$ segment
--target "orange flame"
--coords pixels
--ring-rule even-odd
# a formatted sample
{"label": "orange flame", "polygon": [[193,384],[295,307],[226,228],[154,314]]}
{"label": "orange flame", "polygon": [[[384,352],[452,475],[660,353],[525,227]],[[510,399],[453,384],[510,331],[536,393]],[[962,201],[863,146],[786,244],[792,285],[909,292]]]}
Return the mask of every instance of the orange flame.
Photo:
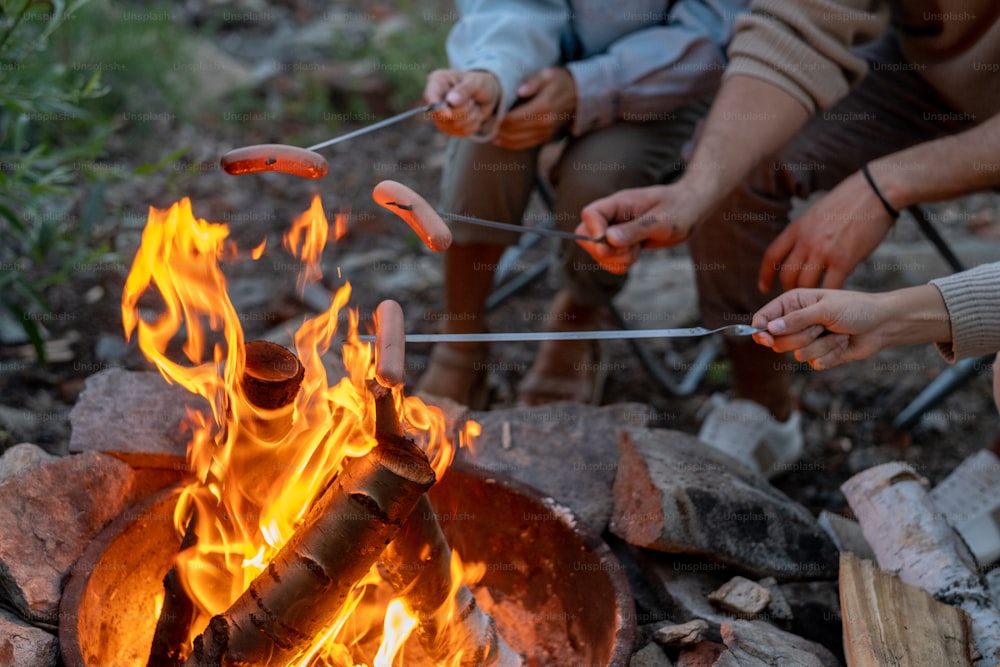
{"label": "orange flame", "polygon": [[[199,610],[190,639],[201,633],[211,616],[223,613],[267,565],[300,524],[313,498],[339,471],[346,457],[362,456],[375,446],[374,404],[366,383],[374,374],[372,349],[357,339],[358,313],[351,309],[341,353],[348,375],[331,387],[322,360],[338,330],[338,316],[352,293],[347,283],[337,290],[327,310],[304,322],[294,335],[294,348],[305,370],[301,388],[292,405],[274,410],[259,409],[247,399],[240,384],[244,367],[244,338],[238,314],[228,296],[219,260],[236,255],[227,226],[195,218],[187,197],[166,210],[152,209],[123,292],[122,311],[126,339],[136,334],[139,347],[165,378],[210,401],[212,418],[190,410],[188,418],[193,434],[188,447],[188,463],[196,479],[183,489],[175,511],[175,527],[181,534],[193,520],[198,543],[177,556],[177,566],[185,589]],[[368,578],[357,583],[348,603],[297,665],[319,664],[354,667],[353,644],[357,638],[381,629],[386,606],[371,614],[362,600],[380,578],[374,567]],[[439,477],[453,458],[454,446],[447,436],[443,413],[396,389],[393,396],[407,434],[426,450]],[[294,222],[283,244],[303,264],[297,286],[321,279],[320,264],[329,228],[318,195],[308,210]],[[389,665],[409,631],[398,616],[386,621],[385,648],[379,659]],[[172,361],[167,349],[182,329],[187,336],[182,349],[189,363]],[[162,304],[155,319],[141,314],[140,302],[153,307],[157,294]],[[263,243],[253,250],[254,260],[266,250]]]}

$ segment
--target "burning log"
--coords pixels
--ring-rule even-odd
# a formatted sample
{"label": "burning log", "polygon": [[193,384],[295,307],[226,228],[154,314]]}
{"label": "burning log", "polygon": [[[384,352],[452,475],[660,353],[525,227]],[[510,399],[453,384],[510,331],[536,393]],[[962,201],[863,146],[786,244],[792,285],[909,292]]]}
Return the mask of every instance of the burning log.
{"label": "burning log", "polygon": [[[453,586],[452,552],[427,495],[422,495],[400,531],[382,554],[380,564],[397,594],[401,595],[418,620],[417,634],[426,653],[439,664],[452,664],[459,655],[462,667],[516,667],[524,663],[523,658],[512,650],[499,634],[494,620],[479,608],[471,591],[464,585]],[[386,385],[402,384],[401,370],[404,339],[402,311],[394,301],[384,301],[376,311],[376,381],[369,382],[369,389],[375,398],[377,436],[398,438],[403,436],[391,390]]]}
{"label": "burning log", "polygon": [[[245,344],[245,364],[241,385],[249,401],[258,408],[277,411],[293,404],[304,376],[304,368],[295,356],[282,346],[265,341],[255,341]],[[190,627],[196,616],[196,609],[181,583],[179,572],[175,564],[164,577],[164,602],[154,634],[147,667],[178,667],[184,663],[184,649]],[[292,415],[289,410],[277,413],[272,420],[261,420],[250,426],[256,431],[278,431],[287,429]],[[194,547],[198,540],[195,531],[197,519],[194,513],[190,518],[180,546],[181,552]]]}
{"label": "burning log", "polygon": [[356,582],[363,578],[413,509],[416,502],[434,482],[434,474],[424,454],[411,442],[402,438],[378,436],[378,445],[364,456],[347,461],[343,469],[315,501],[304,522],[268,566],[224,614],[212,618],[205,632],[195,640],[194,650],[186,665],[197,667],[232,665],[285,665],[312,642],[334,617]]}
{"label": "burning log", "polygon": [[908,464],[888,463],[865,470],[848,480],[842,488],[882,569],[897,572],[903,582],[923,588],[939,600],[956,606],[968,614],[978,665],[1000,665],[1000,612],[976,569],[976,563],[969,549],[929,500],[922,478]]}

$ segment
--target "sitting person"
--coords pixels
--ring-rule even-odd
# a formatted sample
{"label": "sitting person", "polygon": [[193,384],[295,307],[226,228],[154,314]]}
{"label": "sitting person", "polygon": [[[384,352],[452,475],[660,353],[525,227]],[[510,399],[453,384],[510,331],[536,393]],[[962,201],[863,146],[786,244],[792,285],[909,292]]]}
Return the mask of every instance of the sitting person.
{"label": "sitting person", "polygon": [[[827,0],[805,3],[753,0],[750,13],[740,16],[729,50],[730,63],[684,175],[673,184],[627,190],[596,201],[584,209],[577,232],[594,237],[606,235],[607,244],[581,243],[608,271],[625,272],[645,247],[672,246],[689,239],[698,285],[702,324],[711,328],[748,321],[751,314],[785,288],[841,286],[848,275],[881,241],[903,209],[915,203],[944,200],[1000,186],[1000,168],[996,168],[1000,131],[1000,5],[986,0],[864,4]],[[741,458],[775,461],[769,475],[800,456],[803,446],[800,420],[790,388],[791,372],[770,350],[735,336],[726,342],[734,376],[731,397],[713,396],[698,437],[708,444]],[[828,191],[791,222],[792,200],[823,191]]]}
{"label": "sitting person", "polygon": [[[461,16],[449,34],[447,45],[451,69],[431,73],[424,92],[425,102],[449,104],[432,116],[438,128],[449,135],[440,206],[445,211],[509,223],[521,223],[536,181],[539,152],[544,145],[565,139],[565,145],[549,176],[555,194],[553,217],[558,229],[575,228],[585,202],[620,189],[666,182],[682,170],[682,151],[717,88],[725,62],[725,48],[736,15],[745,8],[744,0],[652,0],[612,3],[589,0],[473,0],[459,3]],[[452,226],[454,242],[444,255],[444,311],[441,315],[442,333],[485,332],[485,303],[493,287],[495,269],[507,245],[517,242],[519,234],[458,224]],[[519,387],[518,403],[535,404],[560,400],[596,401],[600,390],[599,365],[593,341],[542,342],[536,360]],[[567,241],[562,248],[563,285],[547,314],[536,317],[552,330],[598,328],[605,308],[624,283],[624,277],[603,271],[576,245]],[[416,389],[422,393],[444,396],[475,408],[485,407],[488,347],[477,343],[437,343]]]}

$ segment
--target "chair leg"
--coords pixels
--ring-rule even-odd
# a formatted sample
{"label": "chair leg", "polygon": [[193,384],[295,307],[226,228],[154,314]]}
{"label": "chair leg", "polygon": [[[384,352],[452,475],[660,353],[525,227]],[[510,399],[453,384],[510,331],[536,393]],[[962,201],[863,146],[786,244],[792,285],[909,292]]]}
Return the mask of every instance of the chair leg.
{"label": "chair leg", "polygon": [[981,357],[965,359],[948,368],[923,389],[895,418],[892,424],[895,429],[910,429],[925,412],[944,399],[969,380],[981,370],[989,367],[993,360],[993,354]]}

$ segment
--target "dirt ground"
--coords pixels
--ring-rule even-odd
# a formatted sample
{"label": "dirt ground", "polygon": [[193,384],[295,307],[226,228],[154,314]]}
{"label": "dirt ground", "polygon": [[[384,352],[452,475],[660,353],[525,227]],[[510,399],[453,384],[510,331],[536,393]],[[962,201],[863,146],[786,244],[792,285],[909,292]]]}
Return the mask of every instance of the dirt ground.
{"label": "dirt ground", "polygon": [[[239,247],[249,248],[267,237],[270,249],[262,262],[242,262],[225,267],[249,340],[279,329],[316,308],[296,293],[288,255],[280,247],[280,236],[294,216],[306,209],[313,194],[321,195],[327,215],[350,209],[351,219],[347,236],[326,248],[324,286],[331,291],[349,280],[363,321],[381,299],[394,298],[405,307],[409,332],[432,332],[441,307],[440,258],[423,247],[402,223],[371,203],[371,188],[386,177],[404,182],[434,202],[446,141],[426,120],[414,119],[326,151],[332,173],[317,182],[277,174],[231,177],[217,169],[219,157],[232,147],[264,142],[283,142],[303,129],[277,120],[238,127],[214,125],[162,127],[159,150],[145,145],[141,155],[127,142],[113,142],[107,159],[142,164],[171,146],[189,146],[180,164],[161,173],[135,177],[108,189],[108,209],[127,211],[115,242],[121,261],[111,266],[84,267],[73,282],[52,294],[53,310],[65,316],[47,324],[51,341],[62,341],[69,352],[63,360],[41,369],[25,358],[19,345],[0,346],[1,449],[28,438],[54,452],[64,452],[68,438],[67,415],[87,376],[108,367],[150,368],[133,343],[123,343],[120,309],[121,291],[149,206],[164,207],[183,196],[191,197],[197,216],[228,224]],[[993,446],[998,426],[987,368],[935,406],[929,416],[905,432],[892,429],[892,418],[946,367],[931,348],[891,350],[871,360],[819,373],[796,364],[795,383],[805,420],[808,447],[801,466],[775,481],[780,488],[812,509],[845,510],[838,486],[853,473],[876,463],[898,459],[908,461],[935,483],[975,449]],[[678,398],[660,389],[649,378],[624,341],[610,341],[606,358],[622,359],[622,370],[610,376],[604,401],[639,401],[654,406],[660,426],[695,432],[698,409],[711,393],[727,389],[725,358],[715,363],[692,395]],[[492,312],[489,325],[494,332],[531,329],[524,313],[543,312],[558,285],[555,277],[545,276]],[[513,387],[531,361],[535,347],[529,344],[509,344],[495,349],[493,406],[509,404]],[[943,226],[948,239],[983,239],[994,232],[998,215],[995,201],[979,199],[952,205],[965,212]],[[682,342],[659,350],[658,357],[672,375],[695,359],[695,342]],[[411,385],[425,365],[428,346],[414,346],[408,351],[407,368]],[[868,289],[882,289],[877,273],[860,269],[851,284]],[[367,123],[348,121],[331,130],[336,134]],[[545,255],[545,244],[528,254],[525,263]],[[901,232],[901,240],[923,243],[913,231]]]}

